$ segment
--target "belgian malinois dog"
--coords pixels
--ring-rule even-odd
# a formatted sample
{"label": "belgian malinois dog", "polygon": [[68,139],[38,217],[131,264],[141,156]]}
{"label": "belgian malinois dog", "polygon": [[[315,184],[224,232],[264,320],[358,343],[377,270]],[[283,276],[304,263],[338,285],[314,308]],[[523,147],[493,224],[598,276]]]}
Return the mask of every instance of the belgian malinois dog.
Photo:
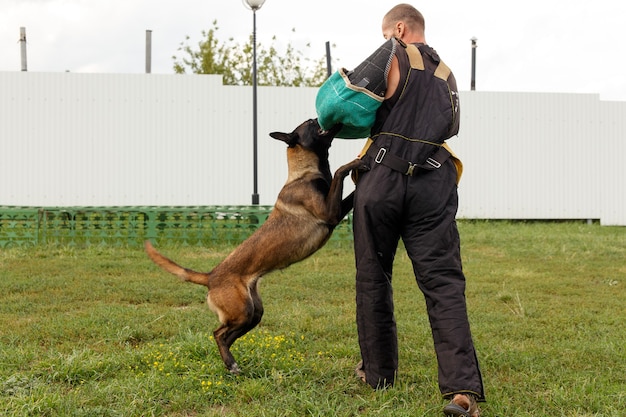
{"label": "belgian malinois dog", "polygon": [[269,136],[287,143],[288,177],[267,220],[251,235],[210,272],[197,272],[178,265],[155,250],[149,241],[145,241],[145,249],[149,257],[161,268],[185,280],[208,287],[207,304],[217,315],[221,324],[213,333],[223,362],[231,373],[240,373],[239,368],[230,350],[231,344],[260,323],[263,313],[263,307],[257,286],[259,279],[264,275],[275,270],[285,268],[310,256],[326,243],[335,227],[352,208],[351,195],[342,201],[344,178],[353,170],[368,170],[360,158],[340,167],[332,178],[328,160],[329,149],[335,134],[341,129],[340,125],[323,132],[316,120],[307,120],[290,133],[273,132]]}

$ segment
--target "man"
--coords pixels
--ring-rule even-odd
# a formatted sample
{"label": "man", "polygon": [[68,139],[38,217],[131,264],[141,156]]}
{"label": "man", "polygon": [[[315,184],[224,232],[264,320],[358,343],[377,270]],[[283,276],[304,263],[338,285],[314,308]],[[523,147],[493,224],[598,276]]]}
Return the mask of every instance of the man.
{"label": "man", "polygon": [[[451,158],[443,141],[459,133],[459,103],[455,78],[433,49],[426,44],[424,19],[420,12],[409,4],[398,4],[385,15],[382,24],[383,37],[397,41],[386,69],[386,89],[382,103],[377,110],[370,137],[373,142],[363,157],[370,162],[370,171],[359,174],[354,199],[354,236],[356,267],[357,328],[362,360],[356,370],[358,376],[375,389],[393,385],[398,367],[398,349],[391,280],[394,257],[401,237],[411,260],[418,285],[425,297],[438,363],[439,384],[442,395],[451,402],[444,407],[444,415],[477,417],[479,412],[476,402],[485,401],[482,380],[470,331],[465,298],[465,278],[461,266],[460,241],[455,219],[458,205],[457,190],[458,160]],[[325,117],[318,111],[319,121]]]}

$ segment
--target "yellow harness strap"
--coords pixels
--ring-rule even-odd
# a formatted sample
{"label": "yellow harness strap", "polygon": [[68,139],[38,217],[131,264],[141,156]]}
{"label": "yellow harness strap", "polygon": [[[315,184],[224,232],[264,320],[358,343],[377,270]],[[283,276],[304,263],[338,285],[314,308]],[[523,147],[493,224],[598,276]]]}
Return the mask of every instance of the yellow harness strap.
{"label": "yellow harness strap", "polygon": [[374,141],[370,138],[368,138],[364,146],[356,158],[361,159],[366,155],[367,151],[373,142]]}
{"label": "yellow harness strap", "polygon": [[447,81],[449,76],[451,72],[450,68],[442,61],[440,61],[440,62],[436,69],[434,73],[434,76],[441,79],[445,81]]}
{"label": "yellow harness strap", "polygon": [[442,146],[450,153],[450,157],[452,160],[456,168],[457,172],[457,177],[456,184],[458,185],[460,182],[462,176],[463,170],[463,164],[459,157],[454,153],[447,143],[444,142]]}
{"label": "yellow harness strap", "polygon": [[417,46],[413,44],[408,44],[410,45],[406,45],[406,50],[409,60],[410,65],[412,69],[421,70],[425,69],[423,58]]}

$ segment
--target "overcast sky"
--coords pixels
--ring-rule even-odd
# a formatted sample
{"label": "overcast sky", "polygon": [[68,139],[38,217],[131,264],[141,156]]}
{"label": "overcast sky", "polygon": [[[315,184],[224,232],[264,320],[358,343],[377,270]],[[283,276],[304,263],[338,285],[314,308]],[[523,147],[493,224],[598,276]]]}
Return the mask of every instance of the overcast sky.
{"label": "overcast sky", "polygon": [[[482,91],[551,92],[600,94],[600,99],[626,101],[626,49],[624,45],[626,38],[626,2],[613,0],[528,0],[521,2],[483,0],[410,1],[426,18],[426,38],[455,73],[460,91],[469,90],[471,78],[471,37],[478,38],[476,89]],[[145,69],[145,30],[152,30],[152,73],[172,74],[173,56],[187,35],[194,46],[201,38],[201,31],[212,27],[212,22],[217,21],[219,38],[225,41],[231,37],[242,42],[247,40],[252,30],[252,12],[246,9],[241,0],[0,0],[0,71],[19,71],[21,67],[19,37],[20,27],[26,27],[28,70],[37,72],[142,73]],[[325,56],[325,42],[331,42],[334,69],[339,66],[350,69],[356,66],[383,42],[380,25],[383,16],[397,1],[373,0],[268,0],[257,14],[257,36],[260,43],[269,45],[273,36],[278,37],[277,46],[289,42],[315,59]]]}

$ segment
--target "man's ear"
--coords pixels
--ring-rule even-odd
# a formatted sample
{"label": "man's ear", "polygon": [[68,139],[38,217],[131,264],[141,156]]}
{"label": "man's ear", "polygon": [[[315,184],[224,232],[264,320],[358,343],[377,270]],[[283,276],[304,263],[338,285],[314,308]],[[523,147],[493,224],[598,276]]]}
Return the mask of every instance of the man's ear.
{"label": "man's ear", "polygon": [[403,36],[406,28],[404,22],[400,21],[396,23],[395,32],[395,37],[399,39],[401,39]]}

